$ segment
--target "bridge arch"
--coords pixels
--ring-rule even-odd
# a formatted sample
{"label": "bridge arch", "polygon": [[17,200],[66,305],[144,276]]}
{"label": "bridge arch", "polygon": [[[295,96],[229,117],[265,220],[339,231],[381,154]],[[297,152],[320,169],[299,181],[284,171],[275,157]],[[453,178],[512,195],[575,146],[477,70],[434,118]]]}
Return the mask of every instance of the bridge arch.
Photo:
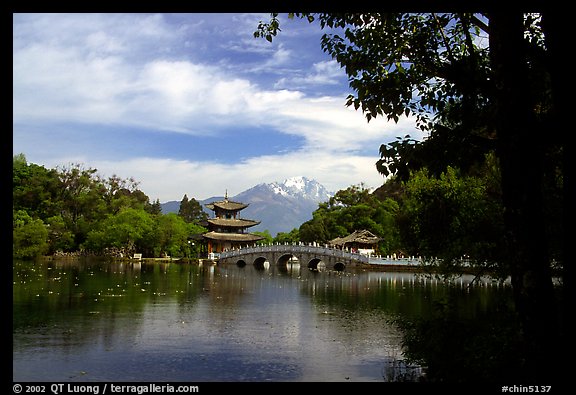
{"label": "bridge arch", "polygon": [[285,266],[289,264],[298,264],[300,263],[300,259],[298,257],[291,253],[284,253],[276,260],[276,264],[279,266]]}
{"label": "bridge arch", "polygon": [[238,259],[240,260],[237,260],[236,265],[241,268],[245,267],[246,265],[246,261],[242,259]]}
{"label": "bridge arch", "polygon": [[320,258],[313,258],[313,259],[309,261],[307,267],[312,270],[322,271],[322,270],[326,269],[338,271],[344,271],[346,267],[346,264],[340,261],[336,261],[333,265],[329,262],[325,262]]}
{"label": "bridge arch", "polygon": [[320,271],[324,270],[326,267],[326,265],[324,261],[323,261],[319,258],[314,258],[310,260],[307,265],[308,269]]}
{"label": "bridge arch", "polygon": [[339,271],[344,271],[346,267],[346,265],[344,263],[340,262],[336,262],[333,267],[334,270]]}
{"label": "bridge arch", "polygon": [[267,258],[263,256],[258,256],[253,262],[254,267],[258,270],[265,270],[269,268],[270,267],[270,263]]}

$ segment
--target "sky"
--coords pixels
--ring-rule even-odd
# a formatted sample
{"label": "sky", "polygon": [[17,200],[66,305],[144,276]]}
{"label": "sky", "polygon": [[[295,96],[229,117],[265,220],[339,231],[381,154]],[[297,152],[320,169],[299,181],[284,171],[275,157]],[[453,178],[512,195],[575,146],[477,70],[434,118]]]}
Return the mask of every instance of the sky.
{"label": "sky", "polygon": [[13,155],[24,153],[28,162],[52,168],[76,165],[97,170],[101,177],[134,178],[151,201],[180,201],[184,195],[200,200],[214,196],[235,195],[257,184],[274,182],[297,176],[314,179],[333,192],[361,183],[370,188],[381,186],[385,179],[376,169],[380,145],[405,135],[422,138],[412,118],[402,118],[396,123],[379,117],[368,122],[363,113],[345,105],[346,98],[351,92],[345,71],[321,49],[320,38],[325,33],[318,24],[280,15],[282,31],[271,42],[252,36],[259,22],[269,20],[270,14],[212,13],[172,14],[88,13],[52,14],[14,13],[13,18]]}

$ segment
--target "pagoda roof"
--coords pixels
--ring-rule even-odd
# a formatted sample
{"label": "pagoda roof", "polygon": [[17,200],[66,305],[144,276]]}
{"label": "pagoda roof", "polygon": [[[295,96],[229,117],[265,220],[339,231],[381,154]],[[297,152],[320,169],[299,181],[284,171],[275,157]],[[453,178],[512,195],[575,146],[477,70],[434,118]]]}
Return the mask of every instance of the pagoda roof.
{"label": "pagoda roof", "polygon": [[214,240],[222,241],[243,242],[253,242],[258,241],[263,239],[264,237],[257,235],[249,233],[227,233],[217,232],[212,231],[204,234],[203,235],[204,238]]}
{"label": "pagoda roof", "polygon": [[217,226],[230,227],[241,228],[245,228],[253,226],[260,224],[260,221],[257,221],[245,219],[236,219],[216,218],[212,218],[207,220],[209,224]]}
{"label": "pagoda roof", "polygon": [[213,210],[215,210],[215,208],[219,208],[223,210],[232,211],[238,211],[248,207],[249,204],[247,204],[239,202],[232,201],[225,198],[224,200],[212,202],[205,205],[208,209]]}
{"label": "pagoda roof", "polygon": [[333,245],[343,246],[343,245],[351,243],[366,244],[376,244],[382,239],[367,230],[358,230],[360,231],[355,231],[348,236],[336,238],[328,242]]}

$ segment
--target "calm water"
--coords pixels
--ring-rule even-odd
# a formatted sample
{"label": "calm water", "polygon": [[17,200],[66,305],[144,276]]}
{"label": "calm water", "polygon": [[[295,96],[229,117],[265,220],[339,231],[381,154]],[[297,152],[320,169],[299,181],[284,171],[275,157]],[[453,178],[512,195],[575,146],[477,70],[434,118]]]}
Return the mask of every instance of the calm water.
{"label": "calm water", "polygon": [[245,267],[168,263],[138,264],[89,261],[54,261],[35,263],[13,261],[13,381],[109,381],[196,382],[219,381],[385,381],[394,371],[389,369],[402,359],[401,333],[392,320],[399,316],[425,316],[430,313],[434,300],[456,293],[462,314],[471,315],[485,313],[493,301],[509,294],[509,289],[487,282],[470,288],[466,286],[470,279],[466,277],[449,286],[409,273],[392,273],[369,271],[313,272],[299,266],[259,270],[249,265]]}

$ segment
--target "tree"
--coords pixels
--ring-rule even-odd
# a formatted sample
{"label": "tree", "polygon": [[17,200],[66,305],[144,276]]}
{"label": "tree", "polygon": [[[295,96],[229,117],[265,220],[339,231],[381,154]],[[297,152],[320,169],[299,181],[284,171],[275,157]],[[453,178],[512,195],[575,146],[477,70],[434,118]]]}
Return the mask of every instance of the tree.
{"label": "tree", "polygon": [[59,250],[68,251],[77,251],[85,241],[89,232],[94,231],[89,244],[99,252],[106,240],[105,234],[96,243],[96,234],[101,222],[106,220],[108,216],[117,214],[127,208],[146,211],[152,214],[161,213],[159,201],[156,205],[150,204],[149,199],[143,192],[137,189],[138,184],[133,178],[123,179],[115,175],[106,179],[99,176],[96,169],[85,169],[80,163],[54,169],[47,169],[42,166],[27,162],[24,153],[13,156],[13,210],[26,212],[31,218],[41,220],[49,229],[48,254]]}
{"label": "tree", "polygon": [[24,210],[32,217],[44,220],[55,215],[59,215],[62,209],[61,202],[58,198],[61,191],[61,186],[57,171],[50,169],[31,163],[27,163],[24,155],[20,154],[13,157],[13,167],[12,202],[14,210]]}
{"label": "tree", "polygon": [[274,236],[273,242],[281,244],[289,244],[296,243],[300,241],[300,237],[298,228],[293,228],[290,232],[286,233],[287,232],[278,232],[276,236],[275,238]]}
{"label": "tree", "polygon": [[330,240],[330,236],[326,230],[324,216],[316,210],[313,214],[313,219],[305,222],[299,227],[300,240],[304,242],[312,242],[317,241],[323,243]]}
{"label": "tree", "polygon": [[48,231],[44,223],[39,219],[34,219],[21,209],[13,213],[13,257],[23,259],[32,259],[45,254],[48,250]]}
{"label": "tree", "polygon": [[[503,226],[501,201],[492,197],[489,188],[489,182],[478,177],[464,176],[456,169],[450,167],[438,177],[433,177],[424,169],[414,173],[406,185],[406,193],[402,203],[402,214],[405,225],[402,229],[402,240],[411,250],[411,254],[428,257],[430,265],[448,274],[452,273],[464,257],[466,262],[473,265],[482,274],[491,273],[500,275],[505,279],[509,274],[509,268],[497,264],[501,259],[503,248]],[[440,263],[434,258],[441,258]]]}
{"label": "tree", "polygon": [[[551,273],[550,238],[546,231],[546,192],[564,187],[556,175],[564,171],[563,163],[556,153],[563,150],[566,138],[543,140],[537,137],[543,132],[564,133],[551,128],[560,124],[558,111],[559,83],[553,60],[559,60],[560,38],[555,24],[541,22],[556,17],[553,13],[527,14],[514,10],[491,14],[413,14],[401,13],[377,14],[295,14],[312,22],[318,19],[322,28],[339,28],[344,34],[324,34],[321,47],[338,61],[348,74],[353,94],[347,98],[347,104],[363,111],[368,121],[380,115],[396,122],[400,116],[414,114],[419,128],[431,134],[422,142],[415,142],[407,136],[400,142],[382,146],[378,168],[382,173],[409,177],[409,167],[418,168],[428,165],[438,173],[450,165],[465,169],[473,166],[490,150],[494,150],[501,165],[501,184],[505,232],[505,265],[509,266],[514,289],[516,307],[523,327],[526,350],[526,375],[531,378],[557,374],[551,369],[543,369],[541,361],[552,359],[559,348],[557,341],[571,341],[559,325],[569,319],[559,320]],[[277,15],[273,14],[270,23],[261,23],[254,35],[271,41],[280,29]],[[565,269],[568,285],[572,285],[572,269]],[[488,44],[482,44],[480,33],[488,37]],[[574,296],[572,291],[565,291],[565,295]]]}
{"label": "tree", "polygon": [[61,166],[57,168],[58,175],[60,182],[60,188],[59,193],[56,198],[61,204],[61,214],[68,228],[74,233],[76,245],[79,245],[85,241],[87,233],[91,230],[91,222],[103,218],[106,214],[106,206],[103,199],[104,193],[104,187],[97,176],[97,169],[91,168],[85,169],[82,164],[77,163],[66,166]]}
{"label": "tree", "polygon": [[494,81],[497,88],[495,93],[497,144],[497,151],[501,164],[503,198],[506,228],[507,260],[511,267],[512,280],[515,292],[517,309],[523,321],[528,352],[529,371],[537,371],[541,359],[551,356],[551,349],[558,347],[555,343],[556,338],[550,335],[558,330],[558,321],[549,255],[546,240],[545,212],[543,202],[543,186],[546,173],[542,148],[539,142],[539,133],[548,126],[535,108],[540,102],[531,89],[532,68],[528,45],[525,39],[524,19],[522,13],[491,14],[490,23],[492,32],[490,36],[491,60]]}
{"label": "tree", "polygon": [[107,218],[100,222],[87,233],[86,241],[81,245],[86,249],[91,251],[102,252],[109,248],[113,248],[123,252],[126,256],[130,256],[136,252],[146,252],[150,253],[150,246],[154,244],[156,224],[153,217],[143,209],[126,208],[115,214],[109,214]]}
{"label": "tree", "polygon": [[190,223],[194,223],[199,224],[203,222],[208,218],[208,213],[204,212],[200,204],[197,200],[193,198],[189,199],[185,193],[182,200],[181,199],[178,215],[183,218],[185,222]]}
{"label": "tree", "polygon": [[265,231],[257,231],[253,233],[257,235],[262,237],[264,238],[256,242],[256,244],[261,245],[271,244],[273,242],[273,238],[271,235],[269,230],[267,229],[263,230]]}
{"label": "tree", "polygon": [[147,211],[151,214],[155,215],[159,215],[162,214],[162,210],[160,201],[158,200],[160,199],[156,199],[153,203],[146,207],[146,211]]}
{"label": "tree", "polygon": [[123,179],[114,174],[106,179],[97,176],[94,178],[95,184],[100,186],[103,198],[107,206],[107,212],[115,214],[125,207],[140,208],[144,207],[148,202],[148,197],[138,190],[137,189],[138,184],[133,178]]}
{"label": "tree", "polygon": [[300,226],[299,231],[300,239],[305,242],[315,242],[326,243],[335,238],[345,236],[357,230],[367,230],[382,238],[379,247],[380,253],[391,253],[399,247],[399,236],[396,229],[395,218],[399,208],[398,203],[389,198],[379,199],[367,189],[363,184],[351,186],[345,189],[337,191],[335,195],[327,202],[319,204],[318,209],[313,212],[313,218]]}
{"label": "tree", "polygon": [[154,239],[156,240],[155,255],[159,255],[166,253],[170,256],[182,256],[188,254],[188,239],[191,230],[188,225],[189,225],[181,216],[174,213],[168,213],[168,214],[157,217],[157,233]]}
{"label": "tree", "polygon": [[46,224],[48,227],[49,253],[53,253],[57,251],[62,251],[69,252],[75,250],[74,238],[74,234],[67,228],[64,220],[60,214],[46,219]]}

